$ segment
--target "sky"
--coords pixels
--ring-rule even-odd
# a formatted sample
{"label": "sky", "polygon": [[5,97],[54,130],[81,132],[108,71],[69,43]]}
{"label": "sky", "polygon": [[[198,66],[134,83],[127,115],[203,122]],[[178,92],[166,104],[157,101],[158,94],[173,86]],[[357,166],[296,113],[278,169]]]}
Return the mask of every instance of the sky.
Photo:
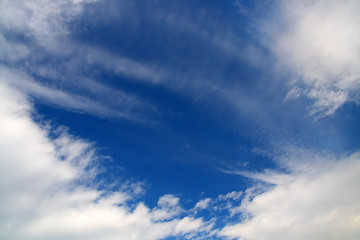
{"label": "sky", "polygon": [[237,239],[241,240],[360,239],[360,2],[356,0],[255,1],[155,0],[0,0],[0,239],[54,240],[59,239],[149,240],[162,239]]}

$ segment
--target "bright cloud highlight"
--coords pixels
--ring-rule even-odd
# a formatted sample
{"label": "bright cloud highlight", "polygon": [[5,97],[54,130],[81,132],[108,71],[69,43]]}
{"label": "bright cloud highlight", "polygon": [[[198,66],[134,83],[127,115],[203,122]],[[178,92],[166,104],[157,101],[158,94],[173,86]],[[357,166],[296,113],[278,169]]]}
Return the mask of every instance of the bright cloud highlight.
{"label": "bright cloud highlight", "polygon": [[355,153],[349,157],[339,160],[335,162],[324,159],[322,163],[318,165],[316,171],[308,172],[303,172],[299,174],[291,181],[287,183],[278,185],[270,190],[249,199],[245,197],[237,211],[245,218],[238,224],[227,226],[221,230],[220,235],[238,239],[250,240],[261,239],[289,239],[293,240],[308,239],[345,239],[354,240],[360,238],[360,205],[357,200],[360,196],[359,184],[360,180],[360,153]]}
{"label": "bright cloud highlight", "polygon": [[309,108],[310,114],[320,117],[333,114],[338,109],[347,102],[358,102],[360,86],[360,32],[359,28],[360,20],[360,1],[352,0],[339,1],[333,0],[329,1],[321,0],[319,1],[281,1],[274,13],[279,16],[267,23],[265,29],[270,41],[266,43],[280,62],[281,68],[286,67],[295,73],[290,81],[291,89],[286,98],[289,99],[304,95],[313,100],[314,104]]}

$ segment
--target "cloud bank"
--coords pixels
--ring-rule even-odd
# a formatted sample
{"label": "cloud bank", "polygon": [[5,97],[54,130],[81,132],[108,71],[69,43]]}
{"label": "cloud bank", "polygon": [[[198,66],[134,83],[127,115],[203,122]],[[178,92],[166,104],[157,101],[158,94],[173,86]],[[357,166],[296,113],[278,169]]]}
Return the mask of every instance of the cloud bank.
{"label": "cloud bank", "polygon": [[234,239],[254,240],[257,239],[285,239],[289,240],[312,239],[347,239],[354,240],[360,238],[360,205],[357,200],[360,196],[359,184],[360,180],[360,153],[358,152],[349,157],[341,159],[337,161],[330,161],[326,158],[312,171],[306,171],[294,175],[293,181],[278,185],[271,189],[248,199],[245,197],[240,206],[235,209],[243,218],[238,224],[228,225],[220,231],[219,235]]}

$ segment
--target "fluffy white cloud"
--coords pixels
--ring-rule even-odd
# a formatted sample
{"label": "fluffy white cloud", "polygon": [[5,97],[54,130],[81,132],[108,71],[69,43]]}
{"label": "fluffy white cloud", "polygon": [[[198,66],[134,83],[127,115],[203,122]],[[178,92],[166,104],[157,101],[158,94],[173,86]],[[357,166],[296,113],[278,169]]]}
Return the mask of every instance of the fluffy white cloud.
{"label": "fluffy white cloud", "polygon": [[202,210],[208,208],[211,203],[211,198],[206,198],[204,199],[203,199],[196,203],[195,207],[193,208],[196,209]]}
{"label": "fluffy white cloud", "polygon": [[289,68],[298,76],[290,82],[292,87],[288,94],[287,99],[298,97],[302,94],[313,100],[314,103],[309,112],[318,117],[332,114],[345,103],[349,101],[359,102],[360,76],[360,32],[359,28],[360,20],[360,2],[355,0],[338,1],[334,0],[321,0],[319,1],[282,1],[275,12],[275,19],[266,24],[265,30],[269,36],[267,44],[278,59],[283,70],[284,65]]}
{"label": "fluffy white cloud", "polygon": [[158,207],[153,209],[152,213],[153,215],[153,219],[156,220],[167,220],[179,215],[180,213],[184,211],[179,205],[179,198],[174,196],[175,195],[168,194],[161,197],[158,202]]}
{"label": "fluffy white cloud", "polygon": [[306,239],[347,239],[352,240],[359,239],[360,235],[360,204],[358,200],[360,197],[360,190],[359,186],[360,178],[360,153],[356,153],[347,158],[336,161],[328,160],[317,162],[318,166],[312,171],[305,171],[301,173],[297,173],[292,181],[284,184],[278,185],[273,188],[255,196],[252,192],[249,198],[245,197],[240,206],[235,209],[237,213],[241,213],[244,218],[240,223],[227,226],[220,231],[219,235],[231,238],[248,240],[255,239],[285,239],[289,240]]}
{"label": "fluffy white cloud", "polygon": [[65,132],[61,133],[59,137],[52,139],[48,138],[49,131],[46,127],[42,128],[32,121],[30,115],[32,110],[30,105],[21,93],[11,89],[1,82],[0,91],[0,138],[0,239],[133,239],[159,239],[169,236],[185,235],[203,233],[209,230],[209,226],[200,218],[177,216],[183,211],[179,204],[179,199],[172,195],[166,195],[160,198],[157,207],[150,209],[143,203],[130,203],[140,191],[138,184],[132,184],[128,187],[124,186],[117,191],[98,190],[94,184],[94,177],[98,174],[96,149],[88,142],[71,136]]}

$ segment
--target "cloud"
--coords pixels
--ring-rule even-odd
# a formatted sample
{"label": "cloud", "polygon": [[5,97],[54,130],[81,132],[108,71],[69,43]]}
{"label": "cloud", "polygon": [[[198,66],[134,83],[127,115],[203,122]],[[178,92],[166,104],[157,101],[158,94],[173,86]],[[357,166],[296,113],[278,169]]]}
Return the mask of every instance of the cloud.
{"label": "cloud", "polygon": [[28,38],[34,39],[38,44],[50,51],[64,52],[65,49],[59,49],[57,48],[59,41],[63,40],[69,33],[67,24],[75,18],[82,12],[84,5],[95,1],[87,0],[83,0],[75,1],[71,0],[59,1],[53,1],[47,0],[43,1],[33,0],[24,2],[19,0],[12,1],[6,0],[2,2],[0,9],[0,30],[5,32],[9,31],[13,31],[24,34]]}
{"label": "cloud", "polygon": [[0,8],[0,78],[25,93],[40,100],[44,103],[74,111],[93,115],[104,118],[121,118],[134,121],[144,121],[140,114],[154,113],[155,109],[150,103],[142,101],[138,96],[107,86],[102,79],[93,79],[88,76],[91,69],[97,66],[131,78],[157,82],[161,77],[161,72],[147,65],[122,57],[111,54],[104,50],[74,42],[71,37],[72,33],[69,29],[69,24],[82,14],[84,6],[94,1],[33,1],[4,1]]}
{"label": "cloud", "polygon": [[132,60],[128,58],[111,53],[102,49],[93,47],[85,46],[79,46],[80,51],[79,52],[79,58],[75,61],[81,61],[81,63],[85,62],[91,66],[96,65],[100,66],[117,74],[133,78],[134,80],[146,82],[153,84],[158,84],[164,81],[164,77],[168,77],[168,73],[162,69],[160,69],[150,64],[141,63],[137,61]]}
{"label": "cloud", "polygon": [[153,209],[152,213],[153,215],[153,219],[156,220],[167,220],[179,215],[184,211],[179,205],[179,198],[173,195],[169,194],[168,194],[161,197],[158,202],[158,207]]}
{"label": "cloud", "polygon": [[[200,100],[213,101],[214,96],[231,102],[242,109],[255,109],[247,103],[256,101],[239,88],[227,87],[220,81],[224,76],[217,70],[209,71],[208,66],[195,67],[186,64],[185,69],[177,65],[160,64],[138,61],[102,47],[82,43],[72,38],[72,29],[76,28],[76,20],[88,17],[87,7],[91,5],[93,1],[40,1],[32,0],[25,3],[18,1],[8,1],[0,7],[1,18],[0,25],[0,43],[4,48],[0,57],[5,68],[17,71],[21,70],[27,77],[19,80],[17,86],[45,103],[77,112],[85,113],[106,118],[121,118],[129,120],[140,121],[147,119],[151,122],[150,115],[157,113],[157,109],[152,103],[141,98],[143,92],[126,93],[120,89],[122,85],[115,82],[124,79],[137,82],[136,84],[150,84],[182,95],[196,101]],[[228,55],[225,59],[235,57],[239,60],[254,63],[257,67],[264,58],[260,50],[251,44],[247,44],[228,28],[217,27],[213,30],[213,25],[192,15],[187,16],[194,22],[189,21],[176,11],[165,11],[155,14],[150,11],[145,17],[147,21],[153,21],[162,28],[161,19],[166,18],[168,31],[176,34],[180,33],[186,37],[195,37],[199,42],[214,50],[215,54]],[[100,79],[88,76],[99,70],[105,73],[115,74],[121,77],[116,79]],[[117,3],[116,6],[124,11],[123,3]],[[124,13],[124,18],[134,19]],[[109,16],[100,15],[101,19]],[[14,19],[15,14],[20,17]],[[111,88],[111,84],[117,88]],[[135,7],[132,2],[130,6]]]}
{"label": "cloud", "polygon": [[269,169],[265,169],[264,172],[254,172],[242,170],[226,170],[222,169],[221,171],[225,173],[238,175],[256,180],[259,180],[266,183],[278,185],[279,184],[283,184],[290,181],[293,178],[287,174],[274,171],[273,171]]}
{"label": "cloud", "polygon": [[359,51],[360,45],[360,32],[359,28],[360,20],[360,2],[355,0],[337,1],[333,0],[329,1],[322,0],[318,1],[282,1],[276,5],[278,9],[274,10],[271,15],[276,17],[265,24],[266,44],[278,60],[282,70],[286,68],[291,69],[293,78],[289,83],[291,88],[286,99],[295,98],[303,94],[314,101],[309,111],[316,117],[321,117],[333,114],[338,109],[347,102],[358,102],[360,97],[358,93],[360,88],[360,55]]}
{"label": "cloud", "polygon": [[294,180],[284,184],[278,185],[271,189],[247,199],[243,200],[240,206],[236,210],[245,217],[239,224],[225,226],[218,234],[230,238],[249,240],[254,239],[349,239],[358,239],[360,236],[360,205],[357,200],[360,196],[360,191],[358,185],[360,181],[360,153],[357,152],[346,158],[335,161],[324,159],[315,171],[309,173],[305,171],[295,177]]}
{"label": "cloud", "polygon": [[[151,110],[151,105],[143,103],[137,98],[118,90],[112,89],[102,84],[90,79],[76,79],[79,80],[77,84],[82,83],[75,93],[65,88],[57,88],[51,87],[37,81],[26,73],[13,68],[0,65],[0,80],[3,82],[8,84],[26,94],[39,100],[43,103],[62,108],[72,111],[94,115],[103,118],[121,118],[135,121],[139,121],[137,116],[140,115],[140,110]],[[99,98],[104,95],[101,101],[97,100]]]}
{"label": "cloud", "polygon": [[239,200],[243,194],[242,192],[233,191],[229,193],[228,193],[224,195],[225,194],[220,194],[218,197],[219,200]]}
{"label": "cloud", "polygon": [[196,203],[195,207],[193,208],[196,209],[201,210],[206,209],[210,206],[211,202],[211,198],[206,198],[204,199],[203,199]]}
{"label": "cloud", "polygon": [[106,187],[97,189],[96,179],[100,171],[97,163],[101,160],[94,145],[62,131],[54,138],[49,138],[50,128],[42,128],[32,121],[30,115],[33,111],[31,106],[23,94],[10,88],[1,81],[0,88],[0,99],[2,103],[0,107],[0,146],[2,150],[0,154],[0,239],[7,239],[134,239],[159,239],[171,236],[206,234],[210,225],[201,219],[179,214],[183,213],[179,204],[179,199],[172,195],[166,195],[160,198],[157,206],[153,210],[136,200],[142,191],[140,185],[135,183],[125,184],[117,190],[107,190]]}
{"label": "cloud", "polygon": [[[45,66],[34,66],[33,62],[39,58],[44,57],[37,52],[45,50],[47,54],[55,55],[59,60],[64,59],[64,64],[69,62],[76,65],[68,68],[84,68],[83,64],[90,65],[99,65],[116,73],[131,77],[138,80],[147,81],[156,83],[162,80],[162,72],[152,66],[140,63],[124,57],[115,55],[99,48],[76,42],[72,37],[73,32],[69,29],[73,21],[78,18],[83,17],[85,7],[96,1],[91,0],[75,1],[70,0],[62,1],[42,1],[32,0],[24,2],[16,0],[14,1],[5,1],[0,7],[0,44],[2,53],[1,58],[6,61],[9,60],[25,60],[30,57],[28,52],[32,53],[31,62],[26,64],[31,66],[29,70],[41,68],[43,70]],[[20,35],[20,39],[12,36]],[[55,71],[51,67],[48,71]]]}

